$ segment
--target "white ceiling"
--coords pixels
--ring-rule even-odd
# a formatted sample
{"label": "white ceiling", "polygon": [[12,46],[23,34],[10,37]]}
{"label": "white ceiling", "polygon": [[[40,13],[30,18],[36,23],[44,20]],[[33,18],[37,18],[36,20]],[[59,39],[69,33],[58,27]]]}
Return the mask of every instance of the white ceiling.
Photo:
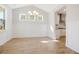
{"label": "white ceiling", "polygon": [[[52,11],[56,6],[59,6],[56,4],[33,4],[32,5],[37,7],[48,12]],[[32,4],[9,4],[8,5],[9,7],[13,9],[18,8],[25,6],[28,6]]]}

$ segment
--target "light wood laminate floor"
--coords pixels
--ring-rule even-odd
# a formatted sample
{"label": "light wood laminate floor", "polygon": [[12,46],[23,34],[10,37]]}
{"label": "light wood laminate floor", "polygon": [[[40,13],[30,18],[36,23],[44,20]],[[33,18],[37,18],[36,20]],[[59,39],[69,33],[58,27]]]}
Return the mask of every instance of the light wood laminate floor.
{"label": "light wood laminate floor", "polygon": [[74,54],[77,53],[73,51],[65,46],[65,38],[61,38],[57,40],[51,40],[50,38],[46,37],[41,37],[39,38],[16,38],[9,41],[2,46],[0,48],[0,53],[5,54]]}

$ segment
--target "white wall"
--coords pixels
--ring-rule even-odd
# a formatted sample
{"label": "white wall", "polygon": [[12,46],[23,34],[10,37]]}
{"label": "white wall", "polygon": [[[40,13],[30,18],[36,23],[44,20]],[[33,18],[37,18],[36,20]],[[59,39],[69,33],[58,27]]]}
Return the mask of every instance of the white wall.
{"label": "white wall", "polygon": [[56,39],[55,32],[55,17],[54,12],[51,12],[49,16],[49,20],[48,29],[48,37],[50,37],[52,39]]}
{"label": "white wall", "polygon": [[[23,7],[14,9],[13,12],[13,38],[15,38],[20,37],[18,38],[27,37],[43,37],[47,36],[47,32],[48,20],[48,13],[34,6],[25,6]],[[30,10],[36,10],[41,14],[44,16],[44,21],[43,22],[37,21],[34,22],[30,21],[31,22],[27,21],[19,21],[19,15],[20,13],[24,13],[28,14],[29,9]]]}
{"label": "white wall", "polygon": [[0,5],[1,6],[3,6],[5,9],[5,22],[6,20],[5,29],[6,27],[5,31],[1,32],[0,33],[0,45],[2,45],[6,42],[11,39],[12,31],[11,32],[12,28],[12,11],[7,5]]}
{"label": "white wall", "polygon": [[68,5],[67,8],[67,13],[66,26],[67,33],[66,36],[67,36],[66,41],[66,46],[77,52],[79,52],[79,5]]}

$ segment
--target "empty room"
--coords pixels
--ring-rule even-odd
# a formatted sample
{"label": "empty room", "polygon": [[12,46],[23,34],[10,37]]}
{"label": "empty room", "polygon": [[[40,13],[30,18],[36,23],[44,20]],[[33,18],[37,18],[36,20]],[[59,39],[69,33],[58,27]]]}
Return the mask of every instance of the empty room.
{"label": "empty room", "polygon": [[79,52],[79,35],[78,37],[79,33],[79,6],[78,4],[74,5],[76,4],[67,5],[69,4],[1,4],[0,7],[0,54],[78,54]]}

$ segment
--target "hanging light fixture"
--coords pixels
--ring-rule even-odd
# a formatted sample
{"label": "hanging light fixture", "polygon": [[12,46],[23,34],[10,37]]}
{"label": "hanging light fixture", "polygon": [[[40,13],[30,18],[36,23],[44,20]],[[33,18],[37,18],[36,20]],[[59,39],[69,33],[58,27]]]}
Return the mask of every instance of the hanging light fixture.
{"label": "hanging light fixture", "polygon": [[39,14],[40,13],[35,10],[31,10],[33,11],[28,11],[29,17],[30,18],[36,20],[38,19],[39,21],[41,19],[43,22],[43,15]]}
{"label": "hanging light fixture", "polygon": [[39,13],[35,10],[33,11],[29,11],[27,12],[31,15],[39,15]]}
{"label": "hanging light fixture", "polygon": [[33,15],[31,11],[29,11],[27,12],[31,15]]}

